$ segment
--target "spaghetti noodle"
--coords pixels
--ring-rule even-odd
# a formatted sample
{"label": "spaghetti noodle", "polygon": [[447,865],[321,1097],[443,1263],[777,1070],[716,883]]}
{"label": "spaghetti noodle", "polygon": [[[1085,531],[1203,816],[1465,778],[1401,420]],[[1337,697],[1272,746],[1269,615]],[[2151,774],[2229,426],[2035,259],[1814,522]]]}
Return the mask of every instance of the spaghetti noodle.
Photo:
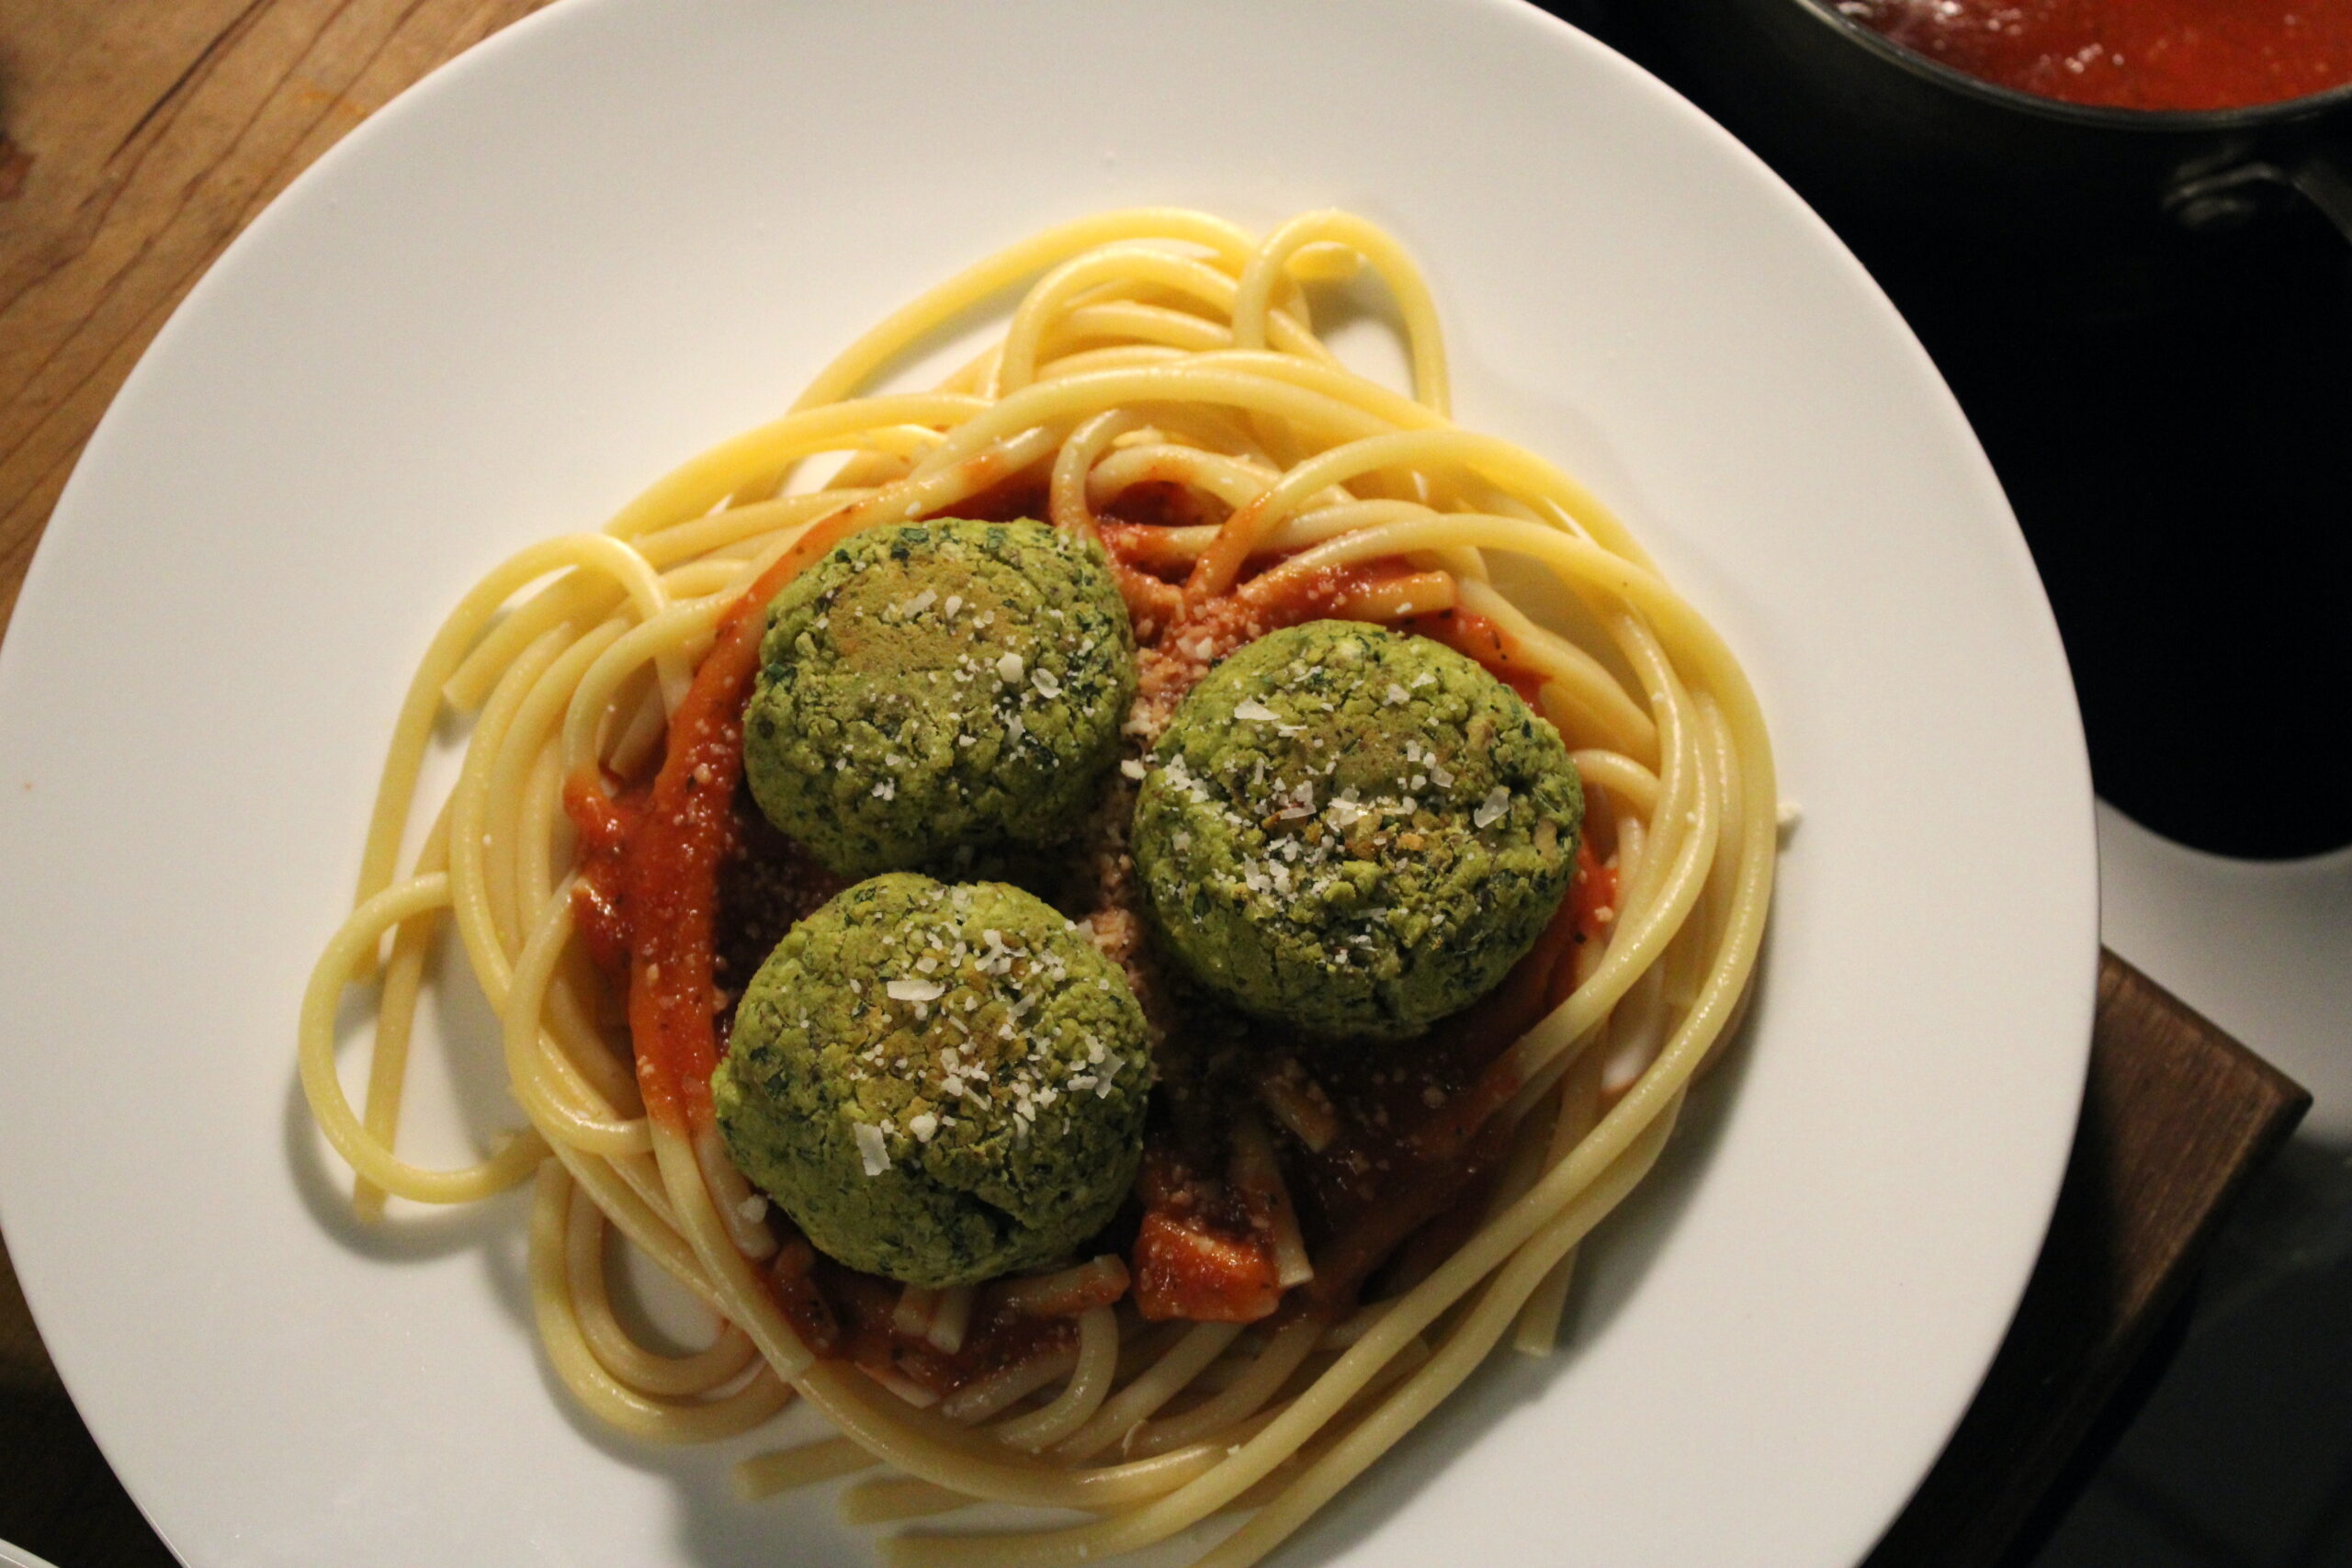
{"label": "spaghetti noodle", "polygon": [[[986,1500],[1082,1511],[1082,1520],[1003,1535],[919,1528],[884,1546],[906,1568],[1071,1563],[1147,1546],[1229,1510],[1248,1515],[1203,1561],[1235,1568],[1260,1559],[1443,1399],[1504,1337],[1532,1352],[1555,1340],[1575,1248],[1657,1160],[1693,1077],[1740,1012],[1763,930],[1777,845],[1771,752],[1754,695],[1731,653],[1593,495],[1541,457],[1453,425],[1437,319],[1422,279],[1393,238],[1352,215],[1309,212],[1261,239],[1201,213],[1148,209],[1051,228],[943,283],[857,340],[781,418],[721,444],[662,479],[603,528],[526,548],[468,592],[431,643],[398,718],[364,852],[356,907],[319,959],[300,1016],[300,1077],[324,1134],[357,1174],[356,1204],[469,1202],[534,1178],[530,1293],[550,1364],[583,1407],[634,1436],[702,1441],[751,1430],[797,1397],[839,1435],[747,1461],[737,1478],[748,1496],[853,1474],[842,1509],[854,1521],[922,1519]],[[1528,695],[1566,738],[1589,797],[1583,870],[1560,919],[1498,990],[1441,1027],[1464,1066],[1461,1089],[1395,1134],[1402,1195],[1381,1222],[1302,1235],[1282,1171],[1345,1138],[1345,1111],[1298,1057],[1272,1058],[1234,1120],[1228,1193],[1271,1232],[1270,1314],[1256,1321],[1148,1321],[1116,1255],[984,1287],[844,1296],[799,1237],[768,1221],[716,1135],[707,1085],[728,1018],[717,956],[743,708],[767,600],[799,570],[861,528],[996,508],[1103,538],[1146,659],[1130,734],[1147,739],[1206,666],[1272,626],[1315,616],[1376,621],[1451,642]],[[474,1167],[431,1171],[394,1154],[405,1061],[428,949],[446,921],[503,1023],[505,1066],[530,1124]],[[1412,372],[1409,396],[1348,370],[1313,332],[1306,288],[1368,265],[1397,306]],[[708,1348],[674,1356],[637,1342],[606,1297],[607,1252],[617,1234],[717,1314]],[[868,391],[887,367],[966,312],[1024,287],[1002,338],[929,392]],[[405,870],[399,865],[432,732],[446,709],[473,716],[458,778]],[[374,1050],[363,1104],[354,1107],[336,1076],[337,1012],[345,987],[376,985]],[[1489,575],[1501,557],[1530,562],[1566,590],[1572,634],[1540,626]],[[1111,900],[1090,929],[1115,955],[1148,942]],[[598,916],[617,877],[629,897],[626,931]]]}

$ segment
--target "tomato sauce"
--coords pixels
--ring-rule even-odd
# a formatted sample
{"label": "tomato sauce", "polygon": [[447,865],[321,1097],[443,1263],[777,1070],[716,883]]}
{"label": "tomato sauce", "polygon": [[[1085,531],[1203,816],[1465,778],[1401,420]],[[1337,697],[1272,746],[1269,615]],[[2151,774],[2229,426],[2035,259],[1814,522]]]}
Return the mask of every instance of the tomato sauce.
{"label": "tomato sauce", "polygon": [[1544,679],[1529,660],[1521,642],[1491,619],[1470,612],[1451,609],[1408,618],[1404,628],[1450,647],[1476,661],[1509,686],[1537,713],[1541,714],[1540,694]]}
{"label": "tomato sauce", "polygon": [[1250,1323],[1272,1315],[1283,1297],[1272,1245],[1263,1217],[1253,1213],[1234,1187],[1194,1167],[1189,1157],[1162,1138],[1147,1149],[1136,1187],[1146,1208],[1135,1245],[1133,1271],[1137,1309],[1146,1319]]}
{"label": "tomato sauce", "polygon": [[[839,525],[821,525],[731,607],[671,724],[659,772],[636,783],[594,773],[568,781],[563,803],[578,831],[575,912],[588,955],[622,983],[648,1112],[692,1129],[709,1122],[708,1077],[723,1048],[733,996],[772,942],[842,885],[742,803],[741,724],[756,671],[764,605],[797,571],[838,542]],[[1441,1256],[1483,1209],[1483,1191],[1511,1131],[1495,1114],[1520,1088],[1505,1066],[1507,1047],[1573,987],[1575,946],[1604,934],[1616,879],[1581,845],[1571,890],[1534,949],[1494,993],[1417,1041],[1340,1048],[1308,1062],[1340,1111],[1338,1139],[1316,1152],[1284,1136],[1278,1150],[1318,1273],[1294,1303],[1307,1311],[1344,1307],[1402,1247]],[[1221,1133],[1181,1134],[1163,1121],[1151,1139],[1135,1202],[1104,1244],[1133,1254],[1135,1302],[1146,1318],[1259,1322],[1284,1306],[1269,1221],[1225,1177]],[[1405,561],[1381,561],[1284,578],[1279,591],[1183,604],[1175,582],[1185,562],[1158,553],[1151,529],[1191,521],[1172,487],[1140,487],[1121,513],[1105,515],[1102,536],[1124,588],[1168,615],[1155,626],[1139,623],[1148,697],[1170,708],[1217,658],[1276,627],[1344,612],[1349,596],[1413,574]],[[781,1248],[767,1272],[772,1294],[811,1347],[942,1395],[1012,1361],[1058,1347],[1073,1333],[1069,1321],[978,1313],[965,1348],[950,1356],[891,1325],[901,1287],[833,1264],[780,1224]],[[1403,625],[1468,654],[1532,702],[1542,682],[1512,637],[1487,618],[1449,609]],[[957,508],[959,514],[1035,515],[1045,498],[1017,478]],[[1243,1086],[1202,1084],[1227,1111]],[[1290,1041],[1252,1043],[1279,1053]]]}
{"label": "tomato sauce", "polygon": [[1414,1234],[1468,1207],[1483,1209],[1477,1196],[1508,1148],[1513,1128],[1497,1114],[1522,1087],[1507,1056],[1508,1049],[1551,1009],[1554,979],[1579,939],[1587,903],[1571,886],[1544,934],[1495,990],[1418,1039],[1380,1046],[1352,1042],[1338,1049],[1305,1049],[1300,1059],[1342,1112],[1343,1132],[1320,1153],[1294,1153],[1294,1186],[1317,1263],[1317,1276],[1305,1289],[1314,1303],[1335,1310],[1351,1304],[1366,1281]]}
{"label": "tomato sauce", "polygon": [[849,522],[844,514],[813,528],[730,607],[669,726],[662,764],[639,800],[594,774],[567,780],[565,806],[579,832],[588,873],[575,887],[574,908],[592,954],[627,962],[627,1008],[639,1084],[649,1116],[688,1131],[711,1124],[707,1079],[718,1058],[719,995],[715,985],[720,874],[735,845],[733,799],[741,771],[741,724],[758,663],[765,605],[793,576],[840,541]]}
{"label": "tomato sauce", "polygon": [[627,912],[627,849],[643,813],[644,789],[616,789],[609,796],[600,779],[577,776],[566,784],[562,802],[576,833],[575,862],[579,876],[573,899],[575,919],[591,963],[606,975],[625,975],[628,964],[630,926]]}
{"label": "tomato sauce", "polygon": [[771,1295],[804,1342],[820,1355],[846,1360],[883,1378],[902,1380],[941,1398],[1011,1365],[1070,1346],[1077,1338],[1074,1315],[1039,1316],[1004,1311],[989,1302],[985,1290],[957,1349],[942,1351],[923,1336],[902,1332],[895,1324],[904,1288],[894,1282],[854,1270],[817,1253],[804,1236],[787,1235],[766,1270]]}
{"label": "tomato sauce", "polygon": [[2145,110],[2207,110],[2250,107],[2298,98],[2352,82],[2352,0],[1840,0],[1837,9],[1912,51],[1988,83],[2074,104]]}

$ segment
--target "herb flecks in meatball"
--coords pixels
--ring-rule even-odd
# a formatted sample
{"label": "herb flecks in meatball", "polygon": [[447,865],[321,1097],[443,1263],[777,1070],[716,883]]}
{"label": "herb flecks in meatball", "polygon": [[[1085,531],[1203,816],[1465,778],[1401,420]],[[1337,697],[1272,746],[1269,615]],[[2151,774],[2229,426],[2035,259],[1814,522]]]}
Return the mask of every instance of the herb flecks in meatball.
{"label": "herb flecks in meatball", "polygon": [[771,605],[760,673],[744,718],[745,775],[763,815],[836,873],[846,876],[937,866],[960,851],[1047,844],[1070,834],[1116,748],[1136,678],[1132,628],[1098,544],[1034,523],[950,520],[874,529],[849,538],[785,588]]}
{"label": "herb flecks in meatball", "polygon": [[1408,1037],[1490,989],[1532,945],[1569,886],[1583,809],[1579,783],[1560,737],[1509,688],[1472,660],[1432,641],[1350,622],[1319,620],[1277,631],[1249,644],[1216,668],[1182,702],[1155,750],[1137,800],[1134,852],[1150,913],[1164,944],[1199,982],[1246,1010],[1325,1037]]}
{"label": "herb flecks in meatball", "polygon": [[1130,1187],[1139,1156],[1151,1069],[1141,1010],[1116,967],[1046,903],[999,883],[946,886],[915,874],[889,874],[853,886],[790,931],[750,983],[710,1089],[723,1135],[738,1168],[778,1203],[818,1248],[851,1267],[926,1288],[969,1283],[1055,1261],[1105,1225]]}

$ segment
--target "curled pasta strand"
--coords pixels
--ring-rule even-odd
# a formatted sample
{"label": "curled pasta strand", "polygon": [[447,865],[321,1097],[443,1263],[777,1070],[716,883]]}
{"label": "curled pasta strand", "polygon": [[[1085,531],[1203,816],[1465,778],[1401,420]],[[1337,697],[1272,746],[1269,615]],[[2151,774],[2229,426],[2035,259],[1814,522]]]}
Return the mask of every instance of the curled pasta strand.
{"label": "curled pasta strand", "polygon": [[712,1441],[748,1431],[767,1420],[791,1397],[791,1391],[766,1365],[758,1366],[740,1389],[709,1400],[674,1401],[652,1395],[616,1377],[598,1360],[582,1331],[568,1285],[565,1234],[571,1183],[560,1164],[549,1159],[540,1167],[532,1213],[529,1274],[532,1303],[542,1343],[555,1371],[576,1400],[611,1426],[639,1438],[665,1442]]}
{"label": "curled pasta strand", "polygon": [[1283,225],[1262,242],[1242,275],[1233,308],[1233,332],[1238,346],[1259,349],[1268,345],[1274,292],[1304,250],[1336,245],[1367,259],[1380,275],[1404,318],[1416,398],[1442,418],[1450,412],[1450,381],[1435,306],[1417,265],[1389,234],[1355,215],[1332,209],[1304,213]]}
{"label": "curled pasta strand", "polygon": [[643,1115],[616,1119],[608,1107],[592,1103],[572,1082],[556,1078],[554,1066],[563,1059],[540,1025],[541,1001],[573,928],[572,902],[568,895],[551,899],[511,971],[512,998],[503,1015],[504,1044],[513,1094],[548,1143],[605,1156],[643,1154],[651,1145],[650,1119]]}
{"label": "curled pasta strand", "polygon": [[770,1451],[738,1462],[731,1476],[736,1495],[747,1502],[755,1502],[771,1495],[871,1469],[876,1461],[862,1449],[843,1438],[832,1438],[809,1442],[795,1448]]}
{"label": "curled pasta strand", "polygon": [[1080,1314],[1078,1325],[1080,1342],[1068,1383],[1055,1401],[1035,1413],[1002,1423],[994,1429],[997,1436],[1008,1444],[1034,1452],[1054,1448],[1083,1427],[1102,1406],[1110,1391],[1118,1359],[1119,1338],[1115,1314],[1111,1307],[1099,1306]]}
{"label": "curled pasta strand", "polygon": [[709,1347],[684,1356],[664,1355],[644,1347],[619,1323],[613,1310],[605,1280],[605,1216],[591,1196],[573,1183],[569,1195],[565,1240],[565,1285],[586,1347],[614,1378],[644,1393],[674,1399],[706,1394],[741,1374],[757,1356],[749,1339],[722,1322]]}
{"label": "curled pasta strand", "polygon": [[447,906],[448,878],[438,872],[383,890],[359,906],[332,938],[306,988],[300,1021],[299,1075],[312,1114],[336,1152],[363,1178],[387,1192],[424,1203],[450,1204],[475,1201],[526,1180],[546,1152],[536,1133],[521,1132],[486,1160],[458,1170],[438,1171],[403,1162],[368,1131],[353,1110],[336,1076],[334,1058],[335,1013],[343,986],[353,979],[385,932],[421,913]]}

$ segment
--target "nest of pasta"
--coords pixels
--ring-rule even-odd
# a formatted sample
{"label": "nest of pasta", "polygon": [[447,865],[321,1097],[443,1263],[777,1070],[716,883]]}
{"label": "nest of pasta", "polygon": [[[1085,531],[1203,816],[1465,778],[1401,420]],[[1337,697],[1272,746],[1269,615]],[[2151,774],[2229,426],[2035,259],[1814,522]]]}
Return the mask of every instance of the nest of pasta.
{"label": "nest of pasta", "polygon": [[[1311,212],[1261,238],[1199,213],[1152,209],[1089,218],[1037,235],[945,282],[857,341],[785,415],[687,462],[595,531],[533,546],[469,592],[429,649],[394,736],[353,915],[328,947],[305,1003],[302,1076],[325,1134],[358,1173],[358,1203],[468,1201],[534,1178],[533,1299],[548,1359],[579,1402],[624,1430],[660,1440],[731,1437],[802,1402],[833,1425],[741,1467],[747,1495],[860,1472],[842,1506],[857,1521],[917,1518],[989,1500],[1081,1510],[1084,1517],[1009,1536],[922,1529],[886,1543],[906,1563],[1069,1563],[1151,1544],[1215,1515],[1247,1513],[1205,1561],[1234,1568],[1267,1551],[1432,1408],[1503,1339],[1535,1352],[1557,1338],[1576,1247],[1654,1163],[1693,1078],[1739,1016],[1766,918],[1778,826],[1768,738],[1739,665],[1606,507],[1543,457],[1453,424],[1437,321],[1425,285],[1392,238],[1349,214]],[[1043,656],[922,638],[975,615],[963,589],[896,593],[873,648],[944,648],[942,670],[1012,694],[936,740],[937,762],[834,787],[849,759],[799,746],[854,698],[807,576],[886,539],[988,527],[956,580],[1058,618],[1088,591],[993,580],[1001,565],[1082,554],[1114,592],[1134,662],[1078,720],[1063,696],[1102,670],[1106,631]],[[469,1170],[424,1171],[392,1152],[401,1077],[427,949],[450,922],[494,1008],[524,1130]],[[823,967],[865,939],[815,924],[880,870],[896,925],[932,919],[933,947],[865,972],[896,1013],[860,1039],[881,1082],[767,1124],[795,1160],[808,1118],[845,1111],[834,1159],[853,1202],[791,1215],[810,1182],[732,1124],[755,1031],[776,1082],[868,1015],[865,981]],[[986,1015],[1008,1041],[1065,1005],[1073,976],[1133,997],[1136,1014],[1077,1008],[985,1171],[1043,1216],[1010,1249],[913,1180],[980,1147],[979,1048],[927,1035],[967,988],[1016,972],[1030,988]],[[1386,389],[1341,365],[1313,331],[1312,291],[1370,272],[1401,319],[1412,387]],[[632,1337],[605,1292],[615,1237],[639,1247],[715,1314],[709,1348],[679,1357]],[[930,391],[870,391],[888,368],[973,309],[1019,289],[1005,333]],[[426,744],[446,707],[472,716],[461,776],[411,866],[397,864]],[[354,1108],[334,1075],[334,1017],[345,985],[379,986],[369,1093]],[[1040,1143],[1065,1094],[1090,1100],[1084,1201],[1057,1203]],[[906,1229],[861,1179],[918,1194],[921,1241],[866,1247],[831,1223]],[[1052,768],[1002,789],[963,760],[984,744],[1017,762],[1049,735]],[[936,804],[898,812],[899,779],[942,782]],[[1016,918],[1036,926],[1020,963],[997,960]],[[1540,621],[1503,583],[1545,582]],[[961,925],[974,890],[1001,914]],[[801,619],[763,652],[787,600]]]}

